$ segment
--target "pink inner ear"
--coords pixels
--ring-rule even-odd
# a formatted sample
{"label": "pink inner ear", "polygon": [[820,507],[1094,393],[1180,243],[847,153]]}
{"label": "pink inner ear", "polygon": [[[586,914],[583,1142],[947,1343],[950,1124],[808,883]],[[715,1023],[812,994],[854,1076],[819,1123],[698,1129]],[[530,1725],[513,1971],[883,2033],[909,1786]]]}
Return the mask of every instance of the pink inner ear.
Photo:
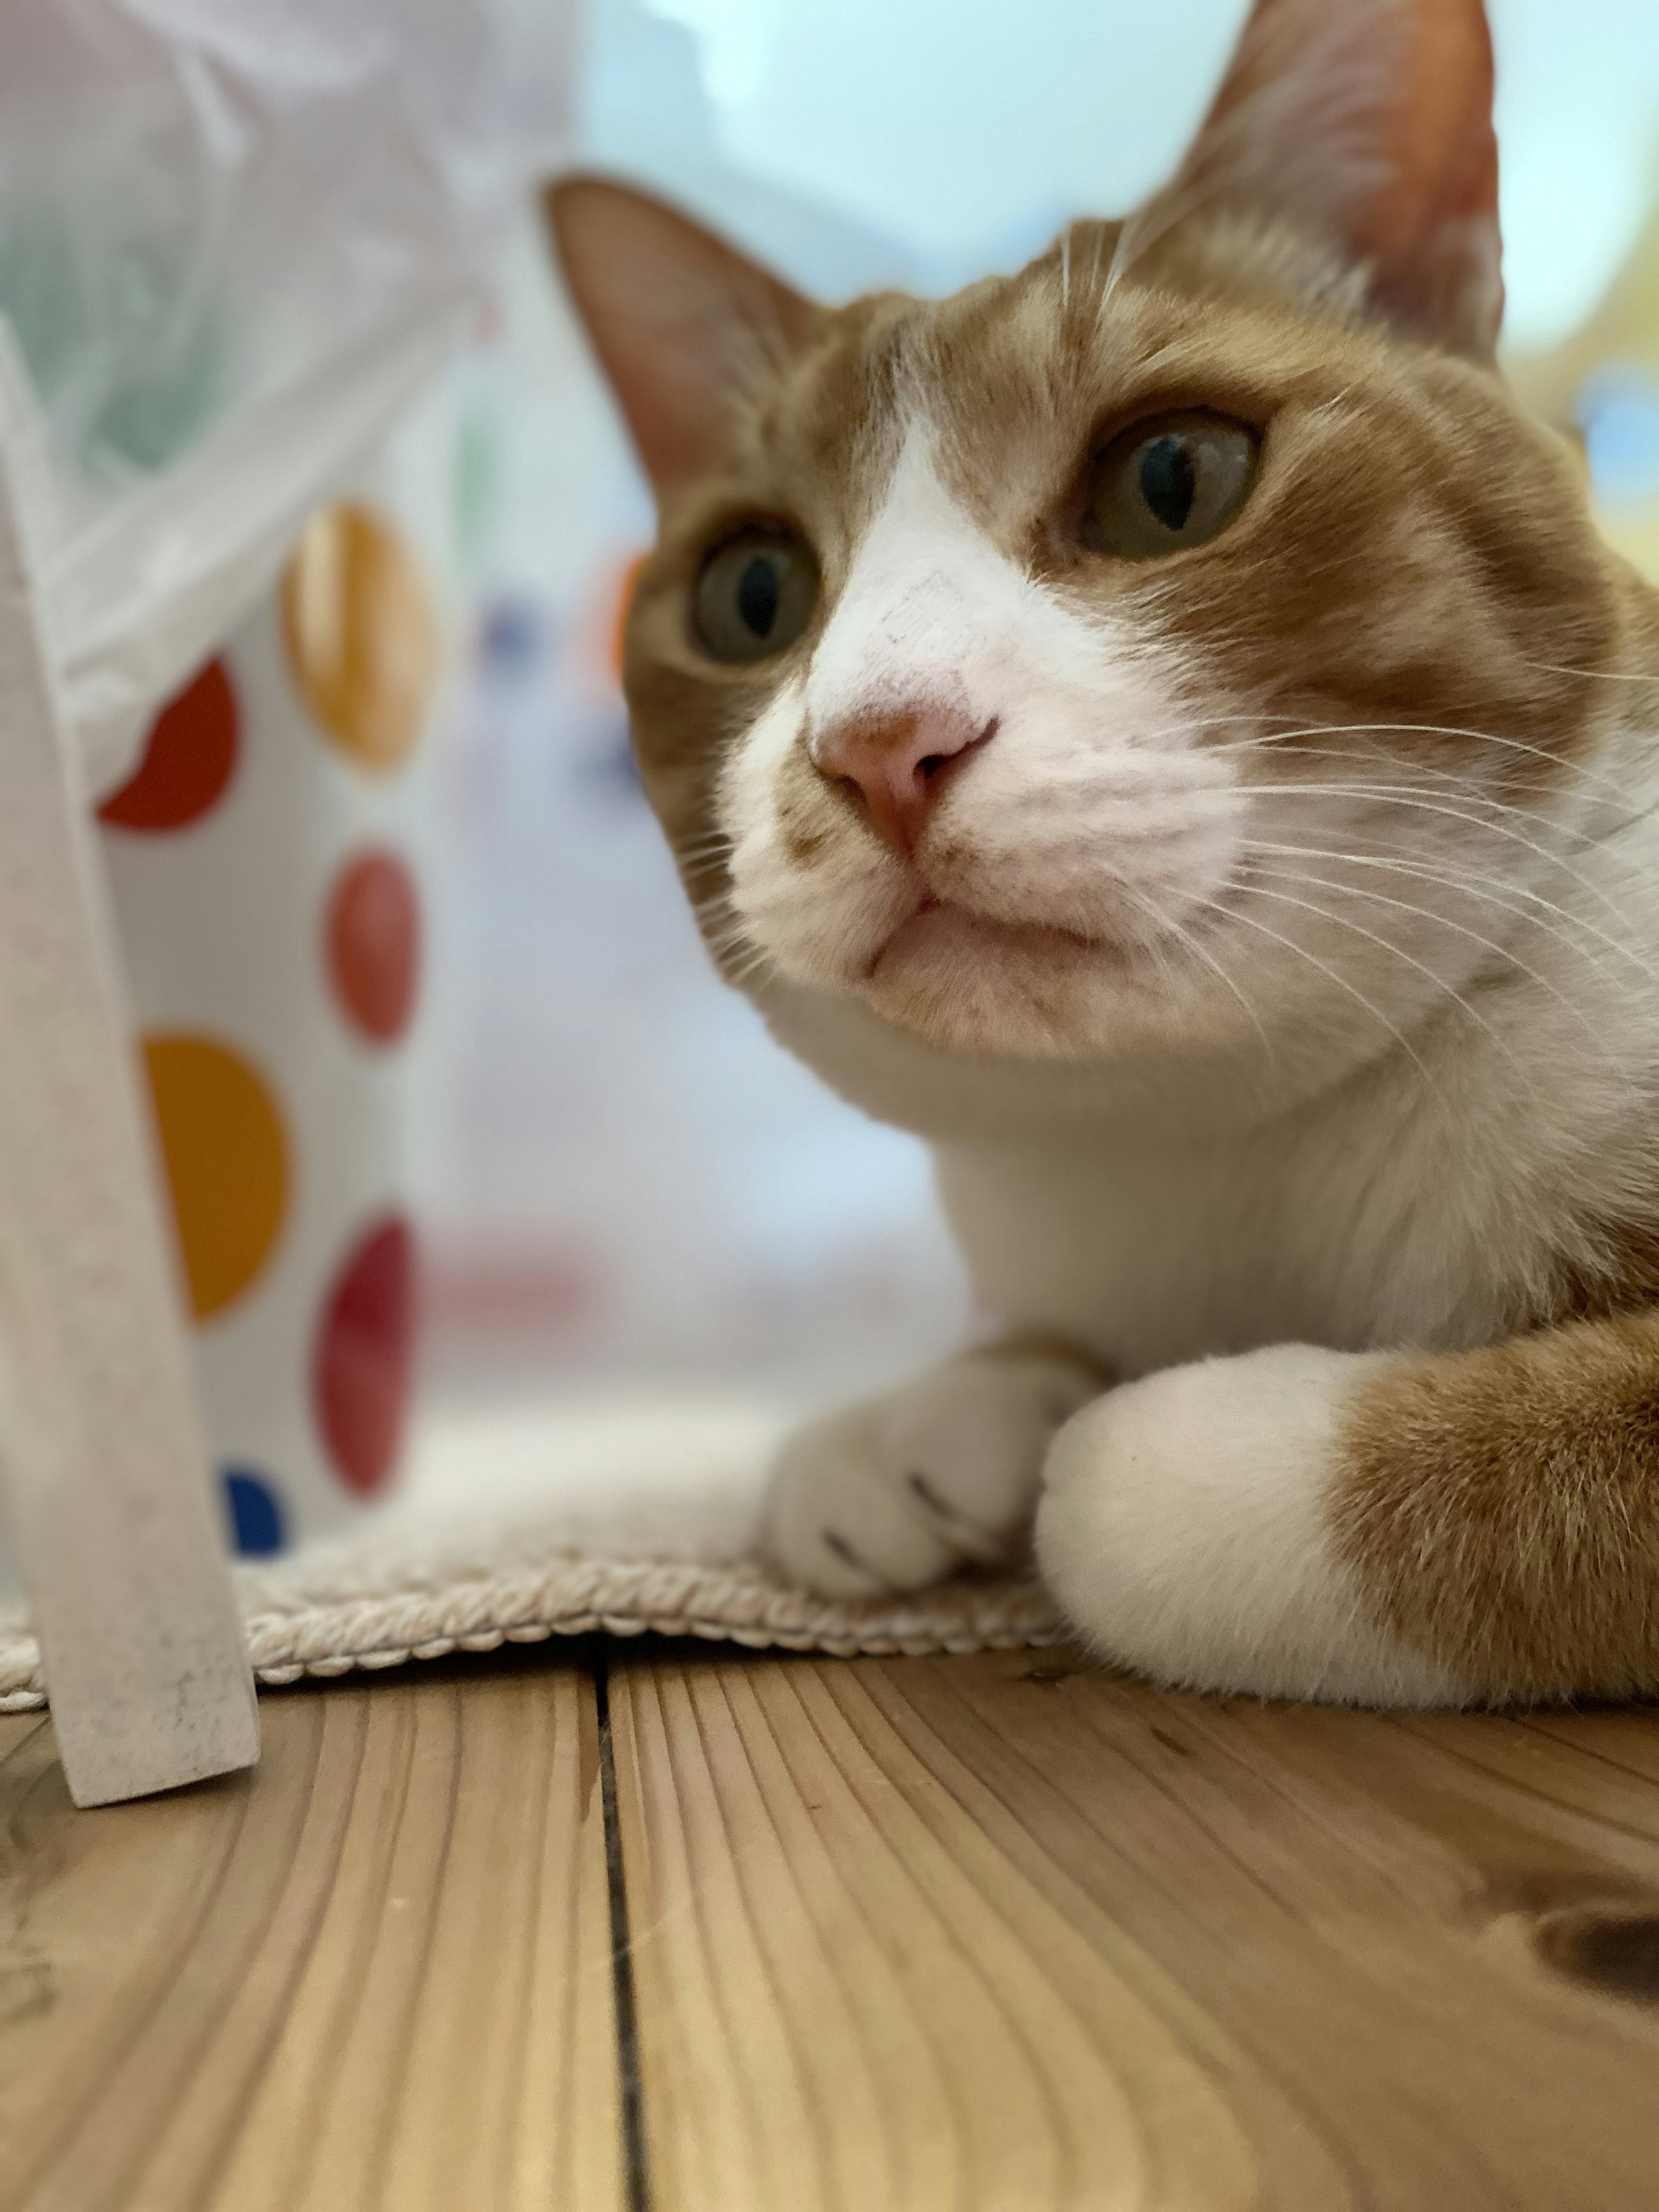
{"label": "pink inner ear", "polygon": [[680,213],[650,197],[599,179],[576,178],[560,184],[549,195],[548,212],[567,282],[623,413],[642,464],[659,494],[672,491],[711,467],[726,436],[744,371],[757,352],[774,356],[799,343],[814,313],[807,303],[775,276]]}
{"label": "pink inner ear", "polygon": [[1392,180],[1370,207],[1371,251],[1385,279],[1421,256],[1433,261],[1445,243],[1466,242],[1471,228],[1488,228],[1496,240],[1498,204],[1498,156],[1492,122],[1493,64],[1489,33],[1480,0],[1414,0],[1407,76],[1392,101]]}
{"label": "pink inner ear", "polygon": [[1311,231],[1337,235],[1355,259],[1373,268],[1375,300],[1408,331],[1485,358],[1494,349],[1502,309],[1492,55],[1483,0],[1258,0],[1231,69],[1176,187],[1205,179],[1220,198],[1280,213]]}

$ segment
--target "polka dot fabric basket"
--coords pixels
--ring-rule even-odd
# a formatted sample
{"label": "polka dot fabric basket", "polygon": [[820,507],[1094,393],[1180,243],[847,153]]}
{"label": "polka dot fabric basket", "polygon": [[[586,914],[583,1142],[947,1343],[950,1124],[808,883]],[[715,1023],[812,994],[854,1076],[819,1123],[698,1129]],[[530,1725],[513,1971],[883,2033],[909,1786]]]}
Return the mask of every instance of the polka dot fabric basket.
{"label": "polka dot fabric basket", "polygon": [[418,1001],[422,928],[418,867],[422,753],[439,673],[437,624],[416,564],[392,519],[367,503],[343,502],[313,516],[275,591],[158,717],[132,778],[100,809],[105,851],[179,1232],[204,1412],[234,1547],[263,1555],[342,1526],[393,1482],[403,1444],[412,1376],[416,1255],[404,1189],[405,1048]]}

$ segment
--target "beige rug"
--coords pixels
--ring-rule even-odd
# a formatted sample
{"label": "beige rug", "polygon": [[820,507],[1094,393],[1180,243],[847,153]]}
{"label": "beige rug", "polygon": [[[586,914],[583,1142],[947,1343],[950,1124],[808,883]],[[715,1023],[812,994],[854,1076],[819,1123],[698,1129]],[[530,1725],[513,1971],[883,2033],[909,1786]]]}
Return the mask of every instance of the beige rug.
{"label": "beige rug", "polygon": [[[960,1652],[1056,1643],[1063,1633],[1049,1601],[1032,1578],[962,1578],[924,1592],[860,1604],[826,1601],[779,1577],[754,1552],[761,1470],[783,1416],[740,1401],[664,1401],[453,1415],[427,1425],[404,1494],[347,1536],[269,1566],[236,1569],[253,1668],[261,1684],[276,1686],[561,1636],[656,1633],[839,1656]],[[21,1603],[0,1607],[0,1711],[29,1711],[47,1702],[38,1647]]]}

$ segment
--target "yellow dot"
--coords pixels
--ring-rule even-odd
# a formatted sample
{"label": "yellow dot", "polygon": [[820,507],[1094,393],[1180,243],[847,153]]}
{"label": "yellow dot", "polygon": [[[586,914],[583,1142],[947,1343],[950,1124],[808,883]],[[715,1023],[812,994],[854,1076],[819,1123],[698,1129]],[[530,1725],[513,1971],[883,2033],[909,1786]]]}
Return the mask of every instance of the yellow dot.
{"label": "yellow dot", "polygon": [[240,1055],[205,1036],[161,1033],[147,1037],[144,1048],[194,1314],[203,1321],[225,1310],[250,1286],[276,1244],[287,1208],[290,1170],[282,1116],[266,1081]]}
{"label": "yellow dot", "polygon": [[397,535],[385,522],[361,507],[342,504],[319,511],[305,531],[286,570],[283,593],[284,635],[289,664],[307,705],[326,736],[362,766],[384,772],[401,765],[417,743],[428,711],[437,672],[437,639],[430,605],[416,568]]}

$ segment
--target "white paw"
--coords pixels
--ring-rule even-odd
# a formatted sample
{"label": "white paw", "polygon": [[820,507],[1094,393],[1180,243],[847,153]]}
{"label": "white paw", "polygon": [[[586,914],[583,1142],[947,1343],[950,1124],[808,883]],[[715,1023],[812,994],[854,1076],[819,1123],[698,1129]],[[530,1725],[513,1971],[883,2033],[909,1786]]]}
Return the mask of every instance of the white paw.
{"label": "white paw", "polygon": [[1345,1354],[1294,1344],[1173,1369],[1116,1390],[1084,1410],[1060,1433],[1049,1455],[1036,1528],[1037,1559],[1051,1591],[1093,1647],[1108,1657],[1169,1684],[1266,1696],[1406,1706],[1462,1703],[1458,1684],[1442,1669],[1371,1623],[1327,1532],[1324,1504],[1337,1467],[1336,1417],[1351,1392],[1390,1354]]}
{"label": "white paw", "polygon": [[992,1564],[1012,1558],[1026,1537],[1047,1452],[1057,1428],[1103,1386],[1097,1376],[1060,1354],[993,1350],[960,1354],[900,1389],[803,1427],[785,1442],[775,1467],[767,1511],[767,1547],[787,1575],[826,1595],[858,1597],[926,1586],[967,1561]]}

